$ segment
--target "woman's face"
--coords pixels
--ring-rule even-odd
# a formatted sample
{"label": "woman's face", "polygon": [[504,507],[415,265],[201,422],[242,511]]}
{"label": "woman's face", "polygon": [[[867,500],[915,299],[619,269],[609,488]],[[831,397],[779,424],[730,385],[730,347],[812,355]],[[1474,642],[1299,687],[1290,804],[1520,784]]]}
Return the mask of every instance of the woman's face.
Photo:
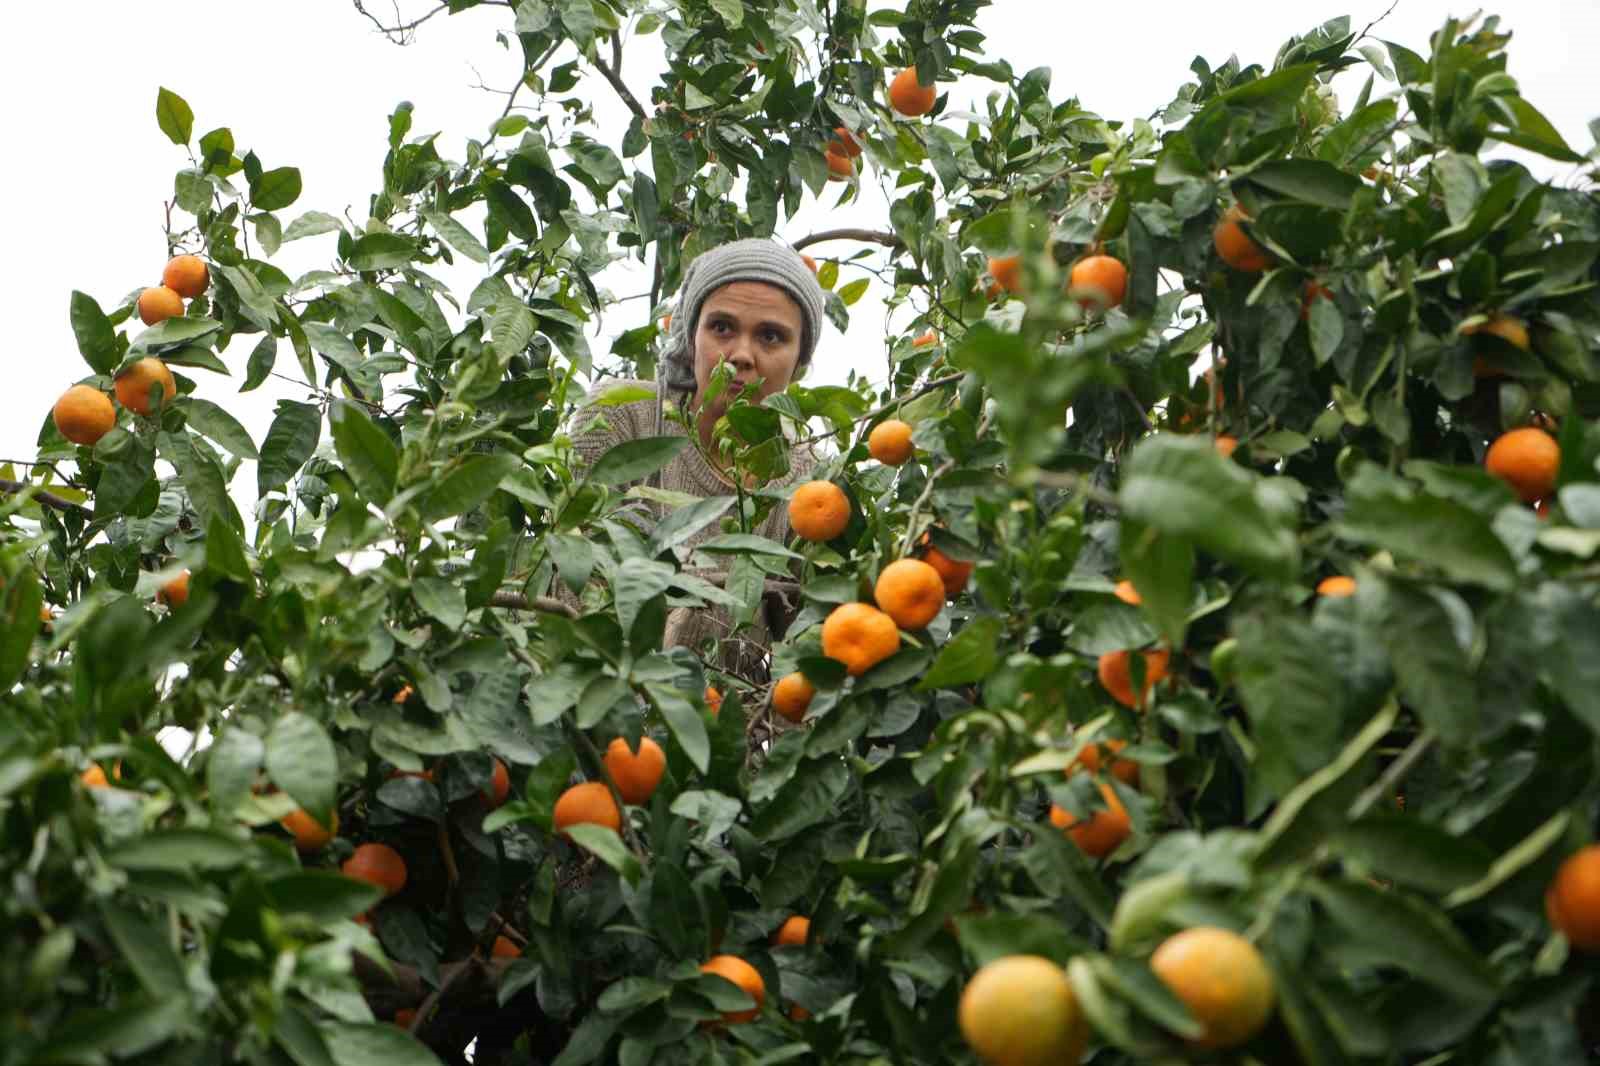
{"label": "woman's face", "polygon": [[[695,402],[705,413],[719,415],[747,383],[758,382],[761,399],[784,389],[793,379],[801,352],[803,319],[798,305],[784,290],[765,282],[736,281],[715,289],[703,303],[694,338],[696,390]],[[702,402],[714,368],[722,361],[729,362],[734,383],[718,397],[711,411],[705,411]]]}

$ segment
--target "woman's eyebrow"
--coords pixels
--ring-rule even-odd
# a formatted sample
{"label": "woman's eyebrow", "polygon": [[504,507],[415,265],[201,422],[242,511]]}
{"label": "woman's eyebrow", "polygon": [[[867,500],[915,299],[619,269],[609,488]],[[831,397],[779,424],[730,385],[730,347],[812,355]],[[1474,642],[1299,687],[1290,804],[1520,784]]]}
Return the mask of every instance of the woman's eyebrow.
{"label": "woman's eyebrow", "polygon": [[[755,323],[756,328],[771,328],[776,329],[786,334],[794,332],[794,328],[780,320],[761,320]],[[738,315],[734,312],[717,309],[706,312],[706,317],[711,320],[725,320],[733,322],[739,322]]]}

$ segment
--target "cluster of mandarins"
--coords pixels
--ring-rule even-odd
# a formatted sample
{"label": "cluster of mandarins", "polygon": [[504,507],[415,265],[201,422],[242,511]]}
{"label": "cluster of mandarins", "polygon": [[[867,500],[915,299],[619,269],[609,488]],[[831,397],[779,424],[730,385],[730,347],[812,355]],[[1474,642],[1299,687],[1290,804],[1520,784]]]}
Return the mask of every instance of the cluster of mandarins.
{"label": "cluster of mandarins", "polygon": [[[1523,502],[1535,508],[1540,517],[1547,517],[1560,465],[1560,447],[1543,426],[1551,424],[1540,414],[1534,420],[1543,423],[1512,429],[1493,440],[1484,458],[1487,472],[1507,483]],[[1213,245],[1219,257],[1227,266],[1242,273],[1261,273],[1273,263],[1270,254],[1249,235],[1241,223],[1249,223],[1249,215],[1241,205],[1234,204],[1213,228]],[[1526,323],[1511,315],[1496,312],[1483,321],[1462,327],[1462,335],[1493,336],[1524,352],[1531,351],[1531,339]],[[1306,319],[1315,300],[1333,298],[1330,288],[1313,279],[1306,282],[1302,297],[1301,318]],[[1490,354],[1478,353],[1474,358],[1473,375],[1481,379],[1504,376]],[[1231,454],[1237,442],[1231,437],[1218,437],[1219,449],[1226,439],[1225,454]]]}
{"label": "cluster of mandarins", "polygon": [[[928,114],[934,107],[937,97],[936,86],[920,84],[915,68],[902,69],[890,82],[887,91],[889,104],[894,111],[906,117],[918,117]],[[841,126],[834,128],[832,137],[823,148],[829,181],[847,181],[856,177],[856,161],[862,153],[862,148],[851,131]]]}
{"label": "cluster of mandarins", "polygon": [[[137,301],[138,314],[147,326],[184,314],[184,298],[198,298],[209,286],[209,271],[205,262],[195,255],[182,254],[171,258],[164,269],[162,285],[144,289]],[[89,384],[76,384],[59,398],[52,413],[55,426],[64,438],[76,444],[91,447],[116,425],[116,411],[111,399],[101,390]],[[116,403],[142,416],[150,416],[176,396],[176,384],[170,371],[160,359],[146,356],[126,368],[113,379]]]}

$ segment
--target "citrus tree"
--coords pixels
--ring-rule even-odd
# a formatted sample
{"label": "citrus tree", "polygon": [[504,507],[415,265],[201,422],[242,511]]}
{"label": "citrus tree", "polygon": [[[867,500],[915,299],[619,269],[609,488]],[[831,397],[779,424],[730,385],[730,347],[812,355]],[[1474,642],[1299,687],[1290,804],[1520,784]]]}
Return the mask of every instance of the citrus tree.
{"label": "citrus tree", "polygon": [[[982,51],[980,0],[912,0],[903,11],[847,2],[453,0],[385,31],[402,40],[434,15],[489,8],[525,73],[484,136],[447,149],[397,107],[365,221],[299,208],[300,171],[258,157],[163,90],[155,118],[180,154],[164,283],[114,300],[71,294],[71,323],[88,370],[42,423],[37,466],[7,471],[0,550],[0,869],[0,1063],[867,1063],[1585,1063],[1595,1045],[1600,858],[1593,846],[1600,720],[1599,205],[1593,169],[1517,91],[1498,21],[1450,22],[1417,51],[1334,19],[1286,43],[1269,64],[1204,63],[1153,118],[1107,121]],[[868,181],[889,191],[882,227],[807,236],[836,323],[872,284],[905,330],[885,339],[886,370],[731,406],[715,444],[749,491],[697,501],[647,483],[690,437],[641,438],[579,463],[572,437],[645,391],[607,378],[651,378],[683,264],[728,238],[777,234],[807,197],[849,200]],[[688,605],[778,635],[759,676],[728,671],[716,646],[662,646],[667,611]],[[257,440],[226,406],[278,368],[304,379]],[[622,258],[650,271],[650,312],[616,301],[595,279]],[[644,100],[624,49],[652,34],[667,58]],[[297,240],[323,242],[328,268],[291,278],[271,260]],[[601,135],[588,101],[615,91],[634,117],[620,139]],[[954,112],[945,87],[962,74],[992,85],[982,113]],[[783,436],[816,444],[812,484],[790,479]],[[1499,149],[1509,144],[1569,170],[1550,182]],[[799,535],[785,544],[750,533],[778,507]],[[1342,71],[1365,86],[1344,109],[1328,85]]]}

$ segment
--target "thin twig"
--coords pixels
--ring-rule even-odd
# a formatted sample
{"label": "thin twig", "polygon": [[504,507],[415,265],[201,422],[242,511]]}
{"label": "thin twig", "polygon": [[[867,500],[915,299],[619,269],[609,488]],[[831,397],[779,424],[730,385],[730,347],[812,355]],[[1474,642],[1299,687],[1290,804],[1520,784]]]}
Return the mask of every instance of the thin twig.
{"label": "thin twig", "polygon": [[648,117],[646,111],[621,79],[620,74],[620,41],[618,35],[613,35],[613,53],[616,58],[616,67],[607,64],[603,57],[597,54],[593,60],[594,64],[637,118],[643,121]]}
{"label": "thin twig", "polygon": [[903,242],[893,233],[862,228],[842,228],[814,233],[799,239],[791,244],[794,249],[799,250],[814,244],[832,240],[846,239],[876,243],[896,249],[904,248]]}
{"label": "thin twig", "polygon": [[1394,790],[1400,781],[1428,751],[1439,737],[1431,728],[1426,728],[1414,738],[1410,745],[1390,764],[1376,782],[1358,797],[1349,810],[1347,816],[1349,820],[1354,821],[1360,818],[1376,803]]}
{"label": "thin twig", "polygon": [[912,391],[896,398],[888,404],[882,406],[852,420],[844,427],[796,440],[795,445],[807,444],[838,435],[858,423],[870,420],[897,408],[941,387],[958,383],[965,378],[965,373],[959,373],[932,380]]}
{"label": "thin twig", "polygon": [[407,1032],[415,1034],[445,993],[459,981],[463,975],[470,971],[475,972],[483,965],[475,955],[469,957],[461,966],[452,972],[431,992],[417,1009]]}
{"label": "thin twig", "polygon": [[17,494],[28,493],[40,503],[59,510],[75,512],[88,516],[94,515],[92,509],[44,490],[31,483],[0,479],[0,492]]}
{"label": "thin twig", "polygon": [[581,614],[578,609],[558,599],[547,597],[529,597],[523,593],[510,590],[498,590],[491,595],[490,606],[520,610],[533,610],[547,613],[562,614],[573,620],[580,618]]}

